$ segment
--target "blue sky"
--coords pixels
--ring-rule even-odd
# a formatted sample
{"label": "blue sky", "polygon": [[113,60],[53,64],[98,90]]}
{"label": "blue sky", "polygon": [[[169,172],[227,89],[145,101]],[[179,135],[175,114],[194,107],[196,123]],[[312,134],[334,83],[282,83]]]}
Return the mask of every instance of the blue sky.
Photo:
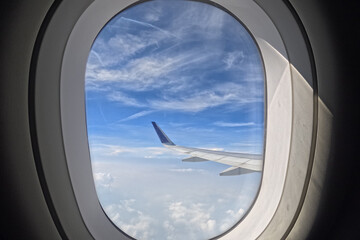
{"label": "blue sky", "polygon": [[237,152],[262,153],[264,129],[264,76],[260,56],[254,42],[242,25],[224,11],[205,3],[186,1],[152,1],[137,5],[115,16],[101,31],[93,44],[88,60],[86,72],[86,109],[89,141],[95,182],[100,201],[108,215],[119,227],[132,236],[142,239],[206,239],[220,234],[241,218],[253,200],[259,186],[261,174],[256,173],[232,177],[221,177],[217,174],[229,166],[211,162],[193,163],[184,163],[180,160],[186,156],[163,148],[150,122],[155,120],[175,144],[186,146]]}

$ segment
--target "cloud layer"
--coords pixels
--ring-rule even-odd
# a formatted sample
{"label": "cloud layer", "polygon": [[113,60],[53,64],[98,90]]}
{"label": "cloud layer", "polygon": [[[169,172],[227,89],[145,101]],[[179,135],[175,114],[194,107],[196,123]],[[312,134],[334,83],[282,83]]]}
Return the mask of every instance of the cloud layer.
{"label": "cloud layer", "polygon": [[[161,3],[168,11],[164,14],[159,4],[146,3],[151,11],[142,14],[142,10],[121,14],[112,20],[100,33],[93,46],[89,57],[86,74],[86,81],[87,91],[104,92],[109,101],[117,102],[122,105],[143,108],[148,111],[154,110],[198,112],[214,107],[232,105],[239,106],[250,103],[263,101],[262,81],[263,77],[262,68],[257,50],[246,30],[230,16],[217,8],[196,2],[187,2],[186,4],[176,3]],[[235,29],[229,31],[229,24]],[[230,39],[234,34],[238,38]]]}
{"label": "cloud layer", "polygon": [[[251,204],[257,191],[256,187],[260,179],[260,175],[241,177],[236,179],[223,178],[219,180],[207,171],[199,171],[195,169],[187,168],[182,169],[175,174],[166,163],[163,167],[156,166],[138,165],[134,171],[122,164],[120,159],[118,164],[111,164],[107,162],[97,163],[93,166],[96,186],[98,193],[109,193],[99,196],[102,205],[107,215],[117,226],[128,234],[138,239],[207,239],[215,236],[227,230],[240,220]],[[175,182],[171,179],[176,179],[176,175],[180,175],[179,181]],[[159,184],[165,180],[170,184]],[[190,184],[198,186],[193,188]]]}

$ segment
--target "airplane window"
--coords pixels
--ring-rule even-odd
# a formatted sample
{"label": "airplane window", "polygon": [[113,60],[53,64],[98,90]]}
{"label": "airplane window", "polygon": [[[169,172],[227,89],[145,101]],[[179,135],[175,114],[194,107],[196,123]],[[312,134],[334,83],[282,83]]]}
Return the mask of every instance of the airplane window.
{"label": "airplane window", "polygon": [[227,231],[243,218],[254,202],[261,183],[265,133],[264,120],[265,105],[264,96],[265,83],[263,65],[257,45],[245,27],[230,14],[215,6],[201,2],[176,0],[172,1],[148,1],[133,6],[119,13],[106,24],[95,39],[88,58],[85,80],[87,128],[94,180],[100,203],[106,214],[120,230],[132,237],[139,239],[206,239],[215,237]]}

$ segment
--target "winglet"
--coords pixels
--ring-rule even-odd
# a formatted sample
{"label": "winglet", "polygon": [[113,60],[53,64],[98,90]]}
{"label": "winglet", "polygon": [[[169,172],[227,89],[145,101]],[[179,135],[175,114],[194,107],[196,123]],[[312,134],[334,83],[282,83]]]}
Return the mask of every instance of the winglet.
{"label": "winglet", "polygon": [[156,123],[157,122],[152,122],[152,124],[162,144],[169,145],[175,145],[166,135]]}

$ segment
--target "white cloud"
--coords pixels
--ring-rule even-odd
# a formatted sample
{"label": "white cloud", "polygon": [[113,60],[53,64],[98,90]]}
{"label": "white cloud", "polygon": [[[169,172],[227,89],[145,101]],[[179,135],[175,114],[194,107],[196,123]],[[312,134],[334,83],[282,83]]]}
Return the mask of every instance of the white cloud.
{"label": "white cloud", "polygon": [[100,92],[104,92],[106,95],[106,91],[107,92],[111,91],[111,88],[109,86],[105,86],[102,84],[101,83],[89,80],[86,80],[85,87],[86,91]]}
{"label": "white cloud", "polygon": [[[208,108],[222,105],[228,102],[230,96],[220,96],[213,92],[208,92],[204,91],[198,93],[191,96],[187,96],[178,98],[167,99],[155,100],[149,100],[150,107],[159,110],[172,110],[188,112],[197,112],[202,111]],[[206,101],[203,100],[206,99]]]}
{"label": "white cloud", "polygon": [[114,180],[113,176],[109,173],[99,172],[95,172],[93,175],[96,188],[99,192],[107,191],[111,191],[112,183],[113,185]]}
{"label": "white cloud", "polygon": [[149,110],[147,111],[143,111],[136,113],[132,115],[130,115],[130,116],[120,120],[120,122],[123,122],[139,118],[145,116],[154,112],[155,111]]}
{"label": "white cloud", "polygon": [[228,218],[224,219],[220,227],[220,231],[224,232],[234,225],[237,221],[239,221],[244,214],[245,213],[244,209],[241,208],[237,211],[233,211],[235,210],[230,209],[226,211]]}
{"label": "white cloud", "polygon": [[261,146],[262,144],[262,142],[260,141],[255,141],[253,142],[238,142],[232,143],[229,145],[234,146],[246,146],[250,147]]}
{"label": "white cloud", "polygon": [[106,156],[116,156],[122,153],[133,153],[137,151],[135,150],[137,149],[124,146],[115,145],[103,144],[90,144],[90,147],[91,153],[98,154]]}
{"label": "white cloud", "polygon": [[[113,191],[105,193],[100,199],[107,214],[114,222],[118,226],[127,233],[139,239],[208,239],[221,233],[234,225],[243,215],[243,209],[247,209],[255,195],[257,185],[246,183],[241,180],[228,179],[217,176],[205,176],[201,174],[196,174],[194,169],[181,168],[181,161],[178,166],[171,163],[159,168],[157,164],[134,165],[130,163],[125,165],[120,162],[101,162],[93,165],[93,169],[102,173],[110,172],[114,180],[112,187]],[[171,166],[181,170],[183,174],[177,174],[170,172]],[[238,193],[235,189],[241,189]],[[143,163],[148,162],[144,159]]]}
{"label": "white cloud", "polygon": [[224,151],[224,148],[212,147],[214,148],[200,147],[203,149],[214,151]]}
{"label": "white cloud", "polygon": [[[149,101],[151,107],[155,109],[168,110],[175,110],[189,112],[198,112],[204,110],[208,108],[219,106],[225,104],[231,100],[232,96],[230,95],[221,95],[214,92],[208,91],[203,91],[198,93],[191,96],[187,96],[178,98],[159,100],[155,100]],[[203,100],[206,99],[206,101]]]}
{"label": "white cloud", "polygon": [[113,91],[107,96],[108,100],[122,103],[123,104],[129,106],[140,107],[144,107],[144,105],[140,103],[134,98],[129,97],[124,94],[121,92],[117,91]]}
{"label": "white cloud", "polygon": [[[244,83],[239,84],[222,82],[219,86],[207,85],[207,89],[197,89],[199,82],[193,77],[202,74],[191,74],[190,71],[212,70],[222,68],[226,70],[238,65],[251,56],[245,56],[244,52],[240,50],[234,51],[224,54],[221,41],[217,37],[221,35],[226,22],[226,13],[211,6],[196,7],[201,3],[189,3],[191,7],[183,11],[167,24],[163,24],[164,27],[160,28],[156,24],[123,17],[119,18],[108,27],[118,27],[123,26],[125,21],[130,27],[135,24],[143,26],[137,34],[126,32],[119,34],[114,34],[110,39],[98,38],[95,43],[90,55],[86,73],[86,91],[107,91],[108,100],[119,102],[127,106],[146,107],[156,110],[171,110],[189,112],[197,112],[226,104],[237,106],[253,102],[263,101],[261,91]],[[205,39],[217,39],[218,43],[213,42],[190,50],[185,48],[180,51],[175,47],[194,40],[196,34],[203,35]],[[254,79],[261,79],[258,74],[259,64],[249,63],[241,64],[241,68],[246,68],[246,73],[242,82],[250,82]],[[147,99],[140,100],[124,93],[128,91],[132,92],[149,91],[160,88],[161,94],[153,95]],[[155,10],[143,16],[148,21],[157,21],[161,13],[161,8],[151,9]],[[149,50],[147,55],[138,54],[145,50]],[[160,51],[150,51],[160,48]],[[201,78],[201,82],[207,81]]]}
{"label": "white cloud", "polygon": [[166,155],[164,154],[168,155],[168,154],[173,156],[176,155],[174,156],[184,155],[180,153],[179,153],[163,147],[146,147],[138,150],[141,151],[148,153],[148,155],[155,156]]}
{"label": "white cloud", "polygon": [[187,173],[196,172],[200,173],[204,173],[206,171],[202,169],[185,168],[173,168],[175,169],[170,169],[168,170],[172,172]]}
{"label": "white cloud", "polygon": [[[214,38],[219,36],[222,32],[224,26],[226,13],[222,11],[211,6],[205,6],[197,7],[195,6],[202,3],[192,2],[193,6],[186,9],[186,11],[182,11],[173,21],[172,28],[177,30],[176,33],[180,38],[187,38],[194,35],[194,29],[196,29],[196,33],[204,37],[209,38]],[[191,25],[191,28],[187,27]]]}
{"label": "white cloud", "polygon": [[240,123],[228,122],[219,121],[212,123],[217,126],[224,127],[238,127],[249,126],[253,126],[256,124],[253,122],[246,122]]}
{"label": "white cloud", "polygon": [[240,64],[244,62],[245,54],[244,55],[243,51],[234,51],[226,54],[225,59],[224,57],[223,61],[226,65],[226,69],[229,69],[233,67],[239,67]]}
{"label": "white cloud", "polygon": [[181,201],[179,202],[174,202],[169,205],[170,218],[174,221],[175,225],[178,224],[186,225],[187,228],[192,230],[199,229],[203,231],[210,232],[214,231],[215,229],[216,220],[212,219],[210,213],[212,210],[208,208],[204,205],[199,203],[197,204],[190,204],[186,205]]}
{"label": "white cloud", "polygon": [[[128,21],[145,26],[152,28],[161,32],[167,35],[169,35],[173,37],[177,38],[176,35],[172,34],[171,32],[161,28],[149,23],[133,19],[122,17],[120,18],[126,21]],[[148,17],[150,16],[151,18],[151,15],[147,15]]]}
{"label": "white cloud", "polygon": [[120,21],[129,21],[133,23],[145,25],[151,27],[152,31],[149,30],[145,31],[140,31],[137,35],[123,32],[119,34],[112,33],[113,35],[108,39],[105,37],[98,37],[95,42],[90,53],[86,70],[86,76],[87,82],[95,81],[106,82],[123,80],[132,75],[130,72],[121,70],[122,69],[128,69],[132,66],[127,64],[131,61],[129,60],[139,59],[135,55],[147,50],[153,50],[158,48],[163,43],[177,37],[165,30],[159,28],[153,25],[130,19],[125,18],[121,18],[111,25],[112,28],[117,28],[124,24]]}
{"label": "white cloud", "polygon": [[153,239],[154,233],[154,225],[156,224],[156,220],[150,216],[145,214],[141,211],[135,209],[134,205],[137,201],[134,199],[130,199],[128,200],[124,200],[120,201],[120,204],[112,204],[105,207],[104,209],[106,213],[113,222],[122,230],[128,234],[133,237],[147,240],[148,239]]}
{"label": "white cloud", "polygon": [[[93,49],[90,53],[90,57],[91,59],[92,55],[95,56],[97,61],[99,61],[99,62],[103,67],[104,65],[104,64],[102,60],[100,55],[94,50]],[[93,69],[97,66],[93,64],[91,64],[91,60],[90,62],[87,66],[86,68],[89,69]]]}
{"label": "white cloud", "polygon": [[244,212],[244,210],[240,208],[236,213],[234,210],[227,210],[226,213],[235,218],[238,219],[242,216],[243,216]]}
{"label": "white cloud", "polygon": [[145,19],[150,22],[155,22],[159,20],[160,16],[160,14],[158,13],[154,14],[156,13],[152,12],[151,13],[147,13],[145,16]]}
{"label": "white cloud", "polygon": [[92,156],[94,155],[93,161],[98,161],[104,158],[107,158],[112,156],[115,157],[119,156],[121,154],[124,156],[135,158],[143,158],[166,157],[170,157],[175,158],[173,157],[183,156],[183,154],[171,150],[163,147],[131,147],[119,145],[105,144],[98,144],[92,143],[94,144],[90,144],[90,148]]}
{"label": "white cloud", "polygon": [[121,57],[126,57],[132,55],[148,46],[152,44],[152,42],[147,41],[147,39],[142,38],[138,36],[131,34],[119,34],[109,39],[108,43],[108,47],[112,49],[117,49],[117,52],[121,53]]}
{"label": "white cloud", "polygon": [[169,221],[164,221],[163,226],[163,227],[167,233],[166,239],[168,240],[172,240],[177,239],[175,232],[176,230],[175,226],[173,226],[173,224]]}
{"label": "white cloud", "polygon": [[159,110],[172,110],[188,112],[197,112],[202,111],[208,108],[215,107],[223,105],[228,104],[232,107],[237,107],[242,104],[245,104],[255,102],[261,102],[263,99],[259,95],[259,93],[253,92],[244,86],[240,84],[230,83],[225,83],[220,86],[215,86],[214,88],[206,90],[200,90],[196,92],[183,96],[174,96],[171,98],[162,99],[148,100],[151,108]]}
{"label": "white cloud", "polygon": [[146,91],[154,89],[163,88],[164,86],[174,88],[177,90],[191,87],[191,82],[192,78],[187,78],[181,77],[181,72],[185,72],[195,66],[200,67],[208,62],[208,59],[215,57],[216,53],[212,52],[208,52],[200,49],[201,50],[189,51],[184,51],[180,53],[173,53],[157,55],[150,55],[130,60],[123,66],[121,68],[113,69],[106,67],[98,66],[87,70],[87,82],[93,82],[105,84],[114,83],[120,84],[114,86],[124,89],[134,91]]}

